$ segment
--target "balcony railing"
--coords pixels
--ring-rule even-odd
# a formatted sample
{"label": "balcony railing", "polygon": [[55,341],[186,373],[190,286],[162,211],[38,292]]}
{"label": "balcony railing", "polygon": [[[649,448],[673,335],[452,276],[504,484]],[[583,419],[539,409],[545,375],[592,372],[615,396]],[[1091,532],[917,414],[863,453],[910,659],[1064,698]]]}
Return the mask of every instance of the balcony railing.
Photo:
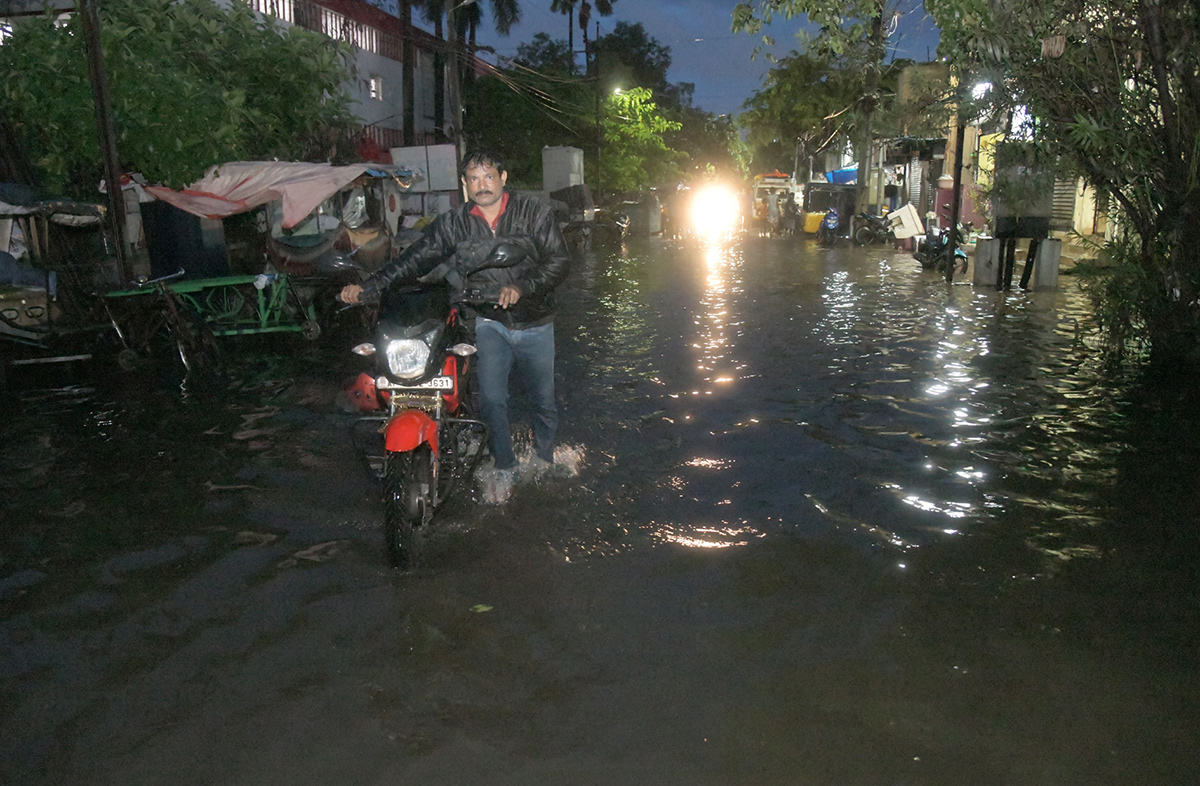
{"label": "balcony railing", "polygon": [[359,22],[307,0],[250,0],[251,6],[260,13],[323,34],[332,39],[343,41],[361,50],[374,53],[398,61],[402,60],[402,40],[398,37],[381,31],[369,25]]}

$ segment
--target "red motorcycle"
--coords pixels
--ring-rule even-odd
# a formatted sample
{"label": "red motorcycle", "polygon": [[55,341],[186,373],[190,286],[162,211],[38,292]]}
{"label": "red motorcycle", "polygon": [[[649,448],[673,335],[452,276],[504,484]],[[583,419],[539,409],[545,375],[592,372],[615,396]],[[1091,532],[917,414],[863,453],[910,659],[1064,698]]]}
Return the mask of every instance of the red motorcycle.
{"label": "red motorcycle", "polygon": [[486,301],[480,293],[463,286],[472,274],[488,268],[512,266],[526,257],[526,251],[502,242],[482,263],[463,271],[456,259],[444,264],[416,285],[390,288],[381,295],[376,315],[374,341],[356,345],[352,351],[361,356],[374,357],[374,374],[363,373],[347,392],[361,410],[374,412],[359,419],[359,423],[370,424],[376,443],[365,452],[384,483],[384,525],[389,560],[395,567],[408,568],[416,565],[436,511],[447,501],[458,486],[472,478],[487,442],[487,426],[475,417],[471,394],[475,345],[463,311],[464,306],[482,306]]}

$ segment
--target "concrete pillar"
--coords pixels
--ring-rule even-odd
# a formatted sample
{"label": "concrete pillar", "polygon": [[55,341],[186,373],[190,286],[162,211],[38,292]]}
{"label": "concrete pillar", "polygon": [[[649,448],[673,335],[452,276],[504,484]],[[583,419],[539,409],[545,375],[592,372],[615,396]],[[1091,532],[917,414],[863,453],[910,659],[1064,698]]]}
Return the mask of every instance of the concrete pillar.
{"label": "concrete pillar", "polygon": [[983,237],[976,240],[972,279],[973,286],[996,287],[1000,261],[999,257],[1001,241],[997,238]]}
{"label": "concrete pillar", "polygon": [[1058,279],[1062,245],[1061,239],[1050,238],[1042,240],[1039,246],[1030,283],[1030,289],[1056,289]]}

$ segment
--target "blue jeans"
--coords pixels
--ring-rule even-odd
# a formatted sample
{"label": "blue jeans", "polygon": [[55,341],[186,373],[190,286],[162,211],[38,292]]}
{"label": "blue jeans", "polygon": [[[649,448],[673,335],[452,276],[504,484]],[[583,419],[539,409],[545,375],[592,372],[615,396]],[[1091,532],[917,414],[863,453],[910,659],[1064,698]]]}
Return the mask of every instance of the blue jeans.
{"label": "blue jeans", "polygon": [[553,323],[520,330],[513,330],[494,320],[479,318],[476,322],[477,369],[482,419],[489,429],[489,447],[497,469],[510,468],[517,463],[513,451],[508,412],[509,385],[510,373],[515,365],[518,377],[533,410],[534,450],[545,461],[552,461],[557,419],[554,391],[554,336]]}

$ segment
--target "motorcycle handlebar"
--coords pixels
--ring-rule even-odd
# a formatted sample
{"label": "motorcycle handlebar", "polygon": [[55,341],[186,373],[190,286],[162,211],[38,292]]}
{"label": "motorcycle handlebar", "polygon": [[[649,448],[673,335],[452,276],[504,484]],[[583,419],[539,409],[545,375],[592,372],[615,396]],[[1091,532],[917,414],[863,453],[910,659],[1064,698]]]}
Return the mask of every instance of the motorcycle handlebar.
{"label": "motorcycle handlebar", "polygon": [[481,297],[473,297],[465,296],[457,298],[455,302],[462,305],[478,308],[487,308],[498,309],[502,308],[498,301],[488,299]]}
{"label": "motorcycle handlebar", "polygon": [[360,293],[358,301],[351,303],[343,303],[337,308],[336,313],[341,313],[352,308],[359,307],[374,307],[379,305],[382,296],[381,292],[373,290],[364,290]]}
{"label": "motorcycle handlebar", "polygon": [[186,273],[185,269],[181,267],[176,272],[168,274],[152,279],[146,279],[135,281],[133,285],[137,288],[142,288],[163,283],[183,277]]}

